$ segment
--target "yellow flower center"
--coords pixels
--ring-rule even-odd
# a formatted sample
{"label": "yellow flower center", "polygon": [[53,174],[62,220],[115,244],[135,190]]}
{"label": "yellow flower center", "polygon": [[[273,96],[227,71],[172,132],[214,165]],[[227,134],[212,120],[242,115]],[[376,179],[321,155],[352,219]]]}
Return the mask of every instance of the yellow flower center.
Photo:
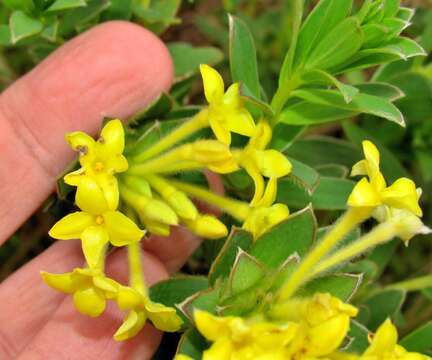
{"label": "yellow flower center", "polygon": [[97,162],[96,161],[94,165],[94,169],[96,172],[100,172],[103,171],[105,166],[104,166],[103,162],[99,161],[98,161]]}
{"label": "yellow flower center", "polygon": [[95,221],[97,225],[102,225],[104,222],[104,220],[102,216],[100,215],[96,216],[96,217]]}

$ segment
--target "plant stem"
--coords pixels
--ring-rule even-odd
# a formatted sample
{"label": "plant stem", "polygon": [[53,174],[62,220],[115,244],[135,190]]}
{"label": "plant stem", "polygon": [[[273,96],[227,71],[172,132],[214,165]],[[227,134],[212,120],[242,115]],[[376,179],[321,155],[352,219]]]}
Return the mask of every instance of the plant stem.
{"label": "plant stem", "polygon": [[139,242],[133,242],[128,245],[129,276],[130,280],[130,285],[139,292],[143,295],[147,295],[147,288],[145,282],[144,276],[143,275],[141,258]]}
{"label": "plant stem", "polygon": [[191,135],[199,130],[204,128],[208,126],[208,109],[203,109],[197,114],[189,120],[182,125],[178,127],[161,139],[155,144],[132,158],[131,161],[133,163],[139,163],[144,161],[159,154],[185,138]]}
{"label": "plant stem", "polygon": [[247,217],[249,213],[250,209],[248,204],[244,202],[215,194],[208,190],[204,188],[194,185],[171,179],[168,181],[171,185],[191,196],[201,200],[211,205],[214,205],[233,216],[240,221],[244,221]]}
{"label": "plant stem", "polygon": [[427,275],[425,276],[419,277],[388,285],[385,289],[399,289],[407,291],[416,291],[424,289],[430,287],[432,287],[432,275]]}
{"label": "plant stem", "polygon": [[281,302],[288,300],[306,279],[313,267],[347,234],[358,225],[370,216],[370,210],[354,208],[350,208],[329,231],[324,237],[306,257],[281,289],[278,296],[279,296],[278,300]]}
{"label": "plant stem", "polygon": [[393,221],[389,220],[375,227],[372,231],[358,239],[353,243],[338,251],[329,257],[320,262],[313,270],[310,276],[311,277],[328,270],[334,266],[347,261],[362,254],[367,250],[378,245],[385,243],[393,239],[397,234],[397,228]]}

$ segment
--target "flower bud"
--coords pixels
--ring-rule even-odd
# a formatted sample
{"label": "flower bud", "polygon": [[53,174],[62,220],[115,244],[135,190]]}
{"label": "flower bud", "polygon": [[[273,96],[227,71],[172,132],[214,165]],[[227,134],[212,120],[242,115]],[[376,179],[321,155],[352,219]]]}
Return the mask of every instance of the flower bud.
{"label": "flower bud", "polygon": [[196,219],[189,221],[185,221],[186,226],[193,232],[198,235],[205,238],[210,239],[218,239],[224,237],[229,233],[225,225],[215,217],[210,215],[198,215]]}

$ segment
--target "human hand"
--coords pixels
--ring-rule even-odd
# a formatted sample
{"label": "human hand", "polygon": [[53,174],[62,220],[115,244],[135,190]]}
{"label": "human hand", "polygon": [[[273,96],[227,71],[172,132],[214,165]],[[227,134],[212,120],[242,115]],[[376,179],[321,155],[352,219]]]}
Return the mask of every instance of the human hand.
{"label": "human hand", "polygon": [[[123,22],[111,22],[98,26],[74,39],[59,49],[42,63],[0,95],[0,142],[2,151],[0,157],[0,197],[2,201],[0,208],[0,244],[4,242],[34,211],[53,190],[56,179],[74,155],[64,141],[64,133],[77,130],[94,133],[98,131],[103,116],[126,118],[147,104],[170,86],[173,74],[171,59],[165,47],[153,34],[138,26]],[[135,338],[122,343],[115,342],[111,337],[122,321],[122,316],[111,303],[103,315],[96,319],[88,318],[76,312],[70,298],[51,290],[40,280],[40,269],[59,274],[83,263],[79,241],[66,241],[56,243],[0,284],[0,359],[117,359],[150,358],[160,341],[161,334],[148,325]],[[180,267],[199,243],[199,239],[180,228],[175,228],[169,238],[151,237],[146,243],[143,257],[146,279],[151,284],[165,278]],[[122,282],[127,282],[127,264],[124,251],[121,249],[108,256],[107,275]]]}

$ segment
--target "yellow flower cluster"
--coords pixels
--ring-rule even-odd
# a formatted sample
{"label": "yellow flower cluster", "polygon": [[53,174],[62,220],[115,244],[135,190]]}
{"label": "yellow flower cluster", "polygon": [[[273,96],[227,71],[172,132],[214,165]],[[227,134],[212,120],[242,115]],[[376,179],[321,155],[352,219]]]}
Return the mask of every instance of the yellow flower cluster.
{"label": "yellow flower cluster", "polygon": [[[79,132],[69,133],[66,137],[73,149],[79,152],[80,169],[64,176],[66,183],[77,187],[75,198],[76,205],[82,210],[68,215],[56,223],[49,232],[52,237],[61,240],[81,239],[83,252],[89,268],[77,268],[68,273],[60,274],[41,273],[43,279],[50,287],[73,296],[74,306],[82,313],[95,318],[104,312],[107,300],[115,300],[121,309],[129,310],[129,314],[114,336],[115,340],[124,340],[135,335],[144,325],[148,317],[155,326],[164,331],[178,331],[182,321],[176,314],[176,310],[156,303],[152,303],[146,292],[144,283],[136,284],[139,290],[124,286],[105,276],[103,269],[108,244],[119,247],[129,245],[136,253],[137,244],[145,234],[132,220],[118,210],[119,200],[119,188],[115,174],[128,170],[128,162],[122,154],[124,149],[124,130],[120,120],[111,120],[102,129],[100,138],[96,141],[85,133]],[[141,271],[140,267],[132,270],[136,273]]]}
{"label": "yellow flower cluster", "polygon": [[362,142],[365,158],[354,165],[351,174],[353,176],[365,176],[357,183],[348,199],[348,205],[353,208],[370,209],[373,215],[378,221],[382,222],[392,219],[400,226],[399,236],[407,243],[416,234],[430,232],[419,219],[422,215],[422,211],[419,205],[419,198],[421,194],[421,189],[416,189],[415,183],[410,179],[403,177],[396,180],[392,185],[388,186],[380,169],[380,153],[374,144],[367,140]]}
{"label": "yellow flower cluster", "polygon": [[[48,233],[54,238],[60,240],[80,239],[84,256],[88,267],[74,269],[71,273],[59,274],[42,273],[43,280],[53,288],[72,295],[77,309],[84,314],[97,317],[104,311],[107,299],[115,301],[121,309],[128,311],[128,315],[114,337],[119,341],[133,336],[143,327],[148,317],[157,328],[167,331],[177,331],[182,323],[175,310],[152,302],[148,297],[139,258],[139,242],[146,233],[135,222],[136,218],[150,233],[167,236],[170,232],[170,227],[182,224],[201,237],[212,239],[220,238],[228,234],[226,226],[214,216],[200,213],[190,197],[195,197],[221,208],[243,222],[243,227],[256,238],[273,226],[288,217],[289,211],[284,204],[273,204],[276,198],[277,180],[291,172],[291,164],[282,154],[274,150],[266,149],[271,139],[272,131],[266,120],[261,120],[257,126],[243,103],[238,82],[233,84],[225,91],[222,77],[211,67],[202,64],[201,71],[203,79],[205,96],[209,105],[189,120],[155,143],[127,159],[124,155],[125,145],[125,133],[121,120],[111,120],[105,124],[98,140],[80,131],[67,134],[65,139],[79,155],[80,168],[63,177],[66,184],[76,187],[75,203],[79,210],[66,216],[54,225]],[[166,176],[190,170],[198,170],[205,168],[223,175],[244,168],[254,181],[255,193],[250,204],[213,194],[209,191]],[[116,247],[128,246],[130,269],[130,288],[104,276],[105,256],[110,245]],[[217,140],[203,139],[190,142],[183,141],[204,127],[211,127]],[[231,149],[231,132],[251,138],[245,149]],[[127,217],[119,208],[126,211]]]}
{"label": "yellow flower cluster", "polygon": [[[270,320],[260,317],[245,318],[234,316],[217,316],[201,310],[195,310],[194,317],[196,327],[204,337],[212,343],[209,349],[204,352],[202,360],[250,360],[254,359],[289,360],[388,360],[428,360],[427,356],[415,353],[410,353],[397,344],[397,330],[388,320],[380,327],[363,355],[349,354],[338,351],[347,335],[351,318],[356,316],[358,311],[354,306],[345,303],[329,294],[317,293],[312,298],[293,299],[282,307],[273,309]],[[191,358],[180,353],[175,360],[186,360]]]}

